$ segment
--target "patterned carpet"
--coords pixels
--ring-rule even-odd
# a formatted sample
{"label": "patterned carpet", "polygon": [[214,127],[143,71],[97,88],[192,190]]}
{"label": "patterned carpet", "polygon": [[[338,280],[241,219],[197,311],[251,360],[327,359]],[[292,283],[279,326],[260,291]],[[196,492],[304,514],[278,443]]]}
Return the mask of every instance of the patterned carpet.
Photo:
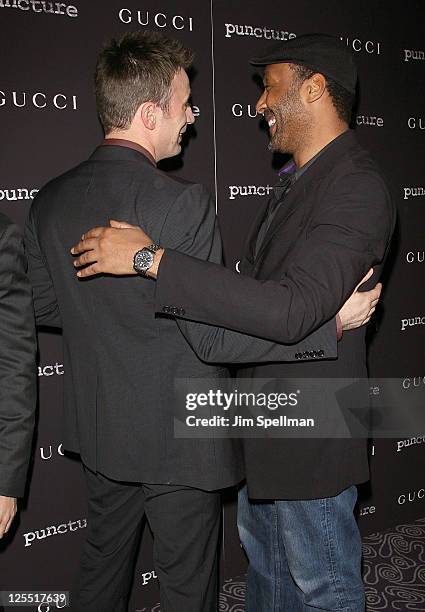
{"label": "patterned carpet", "polygon": [[419,611],[425,611],[425,519],[421,519],[410,525],[401,525],[393,529],[366,537],[363,541],[364,567],[364,577],[366,593],[367,611],[398,611],[402,612]]}
{"label": "patterned carpet", "polygon": [[236,578],[225,581],[222,587],[219,599],[219,612],[245,612],[245,576],[241,576]]}
{"label": "patterned carpet", "polygon": [[[364,571],[363,569],[366,595],[366,612],[383,611],[397,611],[402,612],[425,611],[425,519],[421,519],[410,525],[402,525],[384,532],[370,535],[363,539]],[[245,612],[245,576],[239,576],[225,582],[221,588],[219,612]]]}

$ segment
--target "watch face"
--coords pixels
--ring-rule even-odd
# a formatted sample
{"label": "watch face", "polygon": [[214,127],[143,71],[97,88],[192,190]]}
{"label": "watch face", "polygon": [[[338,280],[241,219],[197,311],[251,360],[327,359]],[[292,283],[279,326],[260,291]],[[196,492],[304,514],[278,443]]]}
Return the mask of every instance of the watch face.
{"label": "watch face", "polygon": [[146,249],[142,249],[141,251],[137,252],[134,258],[134,269],[138,272],[145,272],[152,266],[154,258],[154,254],[150,251]]}

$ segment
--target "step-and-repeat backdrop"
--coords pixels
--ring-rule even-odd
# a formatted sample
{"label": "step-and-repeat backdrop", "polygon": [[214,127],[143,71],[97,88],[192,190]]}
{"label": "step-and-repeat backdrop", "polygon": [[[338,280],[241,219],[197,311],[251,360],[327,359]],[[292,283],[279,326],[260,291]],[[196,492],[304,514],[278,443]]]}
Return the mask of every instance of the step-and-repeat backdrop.
{"label": "step-and-repeat backdrop", "polygon": [[[227,267],[237,267],[243,240],[258,205],[268,197],[281,161],[268,152],[266,130],[255,110],[260,84],[247,60],[273,40],[285,40],[307,32],[324,32],[339,36],[356,55],[360,78],[359,101],[353,122],[361,142],[373,153],[386,175],[399,212],[399,221],[387,270],[382,310],[371,326],[369,358],[372,375],[398,377],[406,402],[425,387],[424,339],[425,321],[424,289],[425,121],[425,8],[422,0],[325,0],[299,0],[295,3],[260,3],[253,0],[158,0],[68,0],[61,2],[30,0],[0,0],[0,121],[1,125],[0,210],[22,225],[35,194],[45,182],[88,157],[103,136],[96,117],[92,80],[96,57],[105,39],[129,30],[154,29],[177,37],[196,50],[196,60],[191,74],[196,125],[181,157],[163,163],[164,170],[207,184],[215,194],[224,241]],[[86,503],[79,458],[65,455],[61,443],[63,366],[60,334],[39,330],[39,416],[27,496],[10,535],[0,547],[0,589],[70,590],[86,528]],[[364,534],[425,515],[425,431],[418,431],[415,437],[370,441],[372,481],[360,491],[359,520]],[[158,610],[158,589],[152,561],[152,540],[146,528],[137,564],[130,610]],[[234,494],[228,494],[224,507],[221,577],[225,580],[243,573],[247,565],[236,538]]]}

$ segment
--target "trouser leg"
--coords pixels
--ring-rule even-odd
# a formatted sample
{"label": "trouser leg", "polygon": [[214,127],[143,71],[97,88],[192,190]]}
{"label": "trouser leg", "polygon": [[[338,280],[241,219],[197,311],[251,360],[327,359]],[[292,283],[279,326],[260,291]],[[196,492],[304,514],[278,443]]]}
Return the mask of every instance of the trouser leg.
{"label": "trouser leg", "polygon": [[127,603],[136,553],[138,549],[144,512],[144,493],[140,484],[123,483],[109,479],[84,467],[85,476],[88,490],[88,523],[86,540],[83,546],[78,579],[76,602],[72,603],[72,609],[76,612],[126,612]]}
{"label": "trouser leg", "polygon": [[284,548],[291,575],[301,592],[306,611],[363,612],[365,607],[364,590],[361,572],[361,538],[353,512],[357,497],[357,488],[353,486],[333,497],[320,499],[296,501],[276,501],[279,537]]}
{"label": "trouser leg", "polygon": [[146,514],[154,536],[154,562],[159,581],[161,606],[162,612],[217,612],[217,560],[221,513],[220,493],[202,491],[197,489],[180,486],[160,485],[144,485]]}
{"label": "trouser leg", "polygon": [[248,557],[249,563],[247,574],[246,612],[302,612],[304,608],[297,588],[290,574],[284,548],[279,537],[279,521],[275,502],[256,502],[248,499],[246,486],[240,490],[238,500],[238,526],[241,542]]}

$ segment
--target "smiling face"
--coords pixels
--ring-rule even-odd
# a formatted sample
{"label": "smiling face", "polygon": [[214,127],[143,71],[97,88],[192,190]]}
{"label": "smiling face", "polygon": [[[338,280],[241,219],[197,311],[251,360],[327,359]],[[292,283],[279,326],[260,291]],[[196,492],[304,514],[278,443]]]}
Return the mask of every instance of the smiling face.
{"label": "smiling face", "polygon": [[195,121],[189,100],[190,96],[190,86],[188,76],[184,70],[180,69],[175,75],[171,84],[171,95],[168,109],[161,112],[160,123],[158,133],[158,140],[156,146],[156,156],[157,160],[174,156],[180,153],[182,136],[186,129],[188,124],[192,124]]}
{"label": "smiling face", "polygon": [[264,91],[256,105],[257,112],[263,114],[269,126],[270,136],[269,149],[285,153],[295,154],[306,141],[310,132],[311,117],[303,103],[300,93],[301,86],[296,77],[296,73],[291,69],[291,65],[287,63],[280,63],[266,66],[263,79]]}

